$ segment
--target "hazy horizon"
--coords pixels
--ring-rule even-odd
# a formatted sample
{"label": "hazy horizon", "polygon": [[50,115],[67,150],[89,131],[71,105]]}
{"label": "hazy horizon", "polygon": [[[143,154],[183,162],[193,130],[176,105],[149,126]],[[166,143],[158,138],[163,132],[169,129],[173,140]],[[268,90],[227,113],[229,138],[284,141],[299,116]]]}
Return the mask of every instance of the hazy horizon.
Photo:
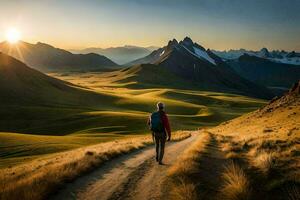
{"label": "hazy horizon", "polygon": [[[104,47],[98,46],[90,46],[79,48],[81,47],[75,48],[67,48],[59,47],[50,43],[47,43],[43,41],[39,41],[33,42],[28,41],[20,40],[20,42],[30,43],[31,44],[44,43],[54,47],[57,48],[63,49],[69,51],[78,51],[88,49],[96,48],[105,49],[122,47],[131,46],[129,47],[148,48],[160,48],[165,46],[169,43],[167,42],[170,41],[174,39],[176,39],[178,42],[184,39],[185,38],[179,39],[174,38],[169,40],[168,40],[161,46],[149,45],[151,46],[140,46],[136,45],[128,44],[113,46]],[[204,46],[204,48],[213,50],[218,51],[223,51],[238,50],[255,51],[259,51],[263,48],[267,48],[270,51],[282,51],[280,50],[287,51],[294,51],[299,52],[300,50],[299,51],[295,50],[279,49],[273,49],[262,46],[261,48],[253,49],[246,48],[240,47],[241,48],[222,49],[214,49]],[[6,40],[2,40],[4,41],[0,41],[0,43],[7,42]],[[202,44],[194,40],[193,41],[195,42],[201,45],[203,45]],[[191,39],[193,39],[192,37]],[[13,43],[12,45],[14,45]]]}
{"label": "hazy horizon", "polygon": [[21,40],[32,43],[41,42],[65,49],[81,49],[93,47],[105,48],[129,45],[145,47],[152,46],[162,47],[170,40],[174,38],[181,40],[186,36],[190,37],[196,42],[207,48],[219,50],[241,49],[258,50],[264,47],[273,50],[300,51],[300,29],[298,25],[300,14],[297,10],[300,6],[300,1],[294,0],[282,1],[276,0],[232,1],[206,0],[194,1],[196,0],[184,1],[179,0],[171,1],[167,0],[162,2],[158,1],[130,0],[125,2],[120,0],[104,1],[71,1],[65,0],[57,2],[51,1],[40,2],[36,1],[10,0],[12,1],[1,1],[0,6],[5,9],[0,13],[0,41],[5,40],[5,31],[11,27],[18,29],[22,35]]}

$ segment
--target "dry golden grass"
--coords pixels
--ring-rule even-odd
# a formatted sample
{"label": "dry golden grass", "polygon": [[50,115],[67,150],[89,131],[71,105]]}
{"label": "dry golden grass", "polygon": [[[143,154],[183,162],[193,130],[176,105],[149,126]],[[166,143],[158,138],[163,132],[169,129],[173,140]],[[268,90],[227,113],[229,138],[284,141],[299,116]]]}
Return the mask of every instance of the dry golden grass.
{"label": "dry golden grass", "polygon": [[175,186],[173,182],[172,191],[172,198],[178,200],[195,200],[199,199],[199,195],[197,193],[195,184],[191,183],[190,184],[188,180],[181,178],[179,178]]}
{"label": "dry golden grass", "polygon": [[259,169],[264,175],[268,176],[272,170],[274,170],[276,166],[274,154],[275,153],[263,151],[258,151],[260,152],[255,153],[251,160],[253,165]]}
{"label": "dry golden grass", "polygon": [[[220,135],[216,137],[219,143],[220,143],[221,149],[225,154],[226,159],[230,159],[234,160],[237,159],[241,159],[242,157],[241,151],[242,153],[245,149],[242,147],[247,146],[240,143],[234,142],[231,141],[226,139],[227,140],[222,139],[222,135],[221,137]],[[246,142],[245,144],[247,144]]]}
{"label": "dry golden grass", "polygon": [[228,159],[237,159],[241,158],[241,155],[237,153],[233,152],[228,152],[225,157]]}
{"label": "dry golden grass", "polygon": [[197,171],[198,167],[199,163],[198,163],[200,155],[204,152],[205,148],[211,137],[207,132],[201,132],[197,139],[197,141],[185,151],[176,163],[168,170],[168,174],[169,176],[178,177],[185,177],[187,173],[188,174],[193,173],[196,169]]}
{"label": "dry golden grass", "polygon": [[[0,172],[0,200],[17,200],[42,199],[46,197],[58,187],[68,181],[70,181],[83,174],[99,166],[105,162],[115,157],[144,147],[153,143],[151,136],[146,136],[142,137],[139,137],[104,143],[66,152],[56,154],[46,158],[42,158],[22,165],[6,169],[2,169]],[[182,131],[174,134],[172,140],[177,141],[190,137],[191,133]]]}
{"label": "dry golden grass", "polygon": [[240,167],[236,164],[232,162],[227,166],[226,167],[224,172],[223,175],[224,184],[221,190],[221,193],[222,199],[227,200],[246,200],[250,199],[251,191],[249,182],[247,177],[242,168]]}
{"label": "dry golden grass", "polygon": [[[222,174],[220,192],[215,194],[222,199],[235,200],[250,199],[255,197],[273,199],[288,199],[292,200],[299,199],[300,183],[300,144],[300,95],[296,97],[285,97],[259,110],[222,124],[208,130],[217,141],[220,146],[225,158],[236,161],[226,167]],[[193,198],[193,194],[199,194],[199,184],[202,180],[195,181],[191,181],[195,172],[202,169],[198,162],[201,158],[201,153],[184,153],[185,158],[181,159],[179,163],[174,166],[170,169],[170,175],[173,180],[172,192],[176,194],[176,199],[184,199],[186,193]],[[190,147],[189,151],[192,152],[197,148],[205,150],[205,143],[200,143]],[[190,188],[188,192],[184,188]],[[202,199],[198,195],[197,199]]]}
{"label": "dry golden grass", "polygon": [[[253,195],[262,195],[270,199],[276,198],[281,199],[299,199],[299,195],[295,198],[299,194],[300,178],[300,147],[300,95],[296,96],[285,96],[278,100],[254,112],[242,116],[236,119],[229,121],[209,130],[214,134],[218,134],[217,138],[227,158],[234,159],[247,170],[247,174],[251,181],[253,191]],[[285,187],[292,188],[292,189],[282,191]]]}
{"label": "dry golden grass", "polygon": [[185,200],[191,199],[191,200],[195,199],[199,199],[199,191],[197,191],[195,183],[191,181],[191,174],[196,173],[199,168],[199,161],[201,157],[201,154],[205,152],[205,149],[211,138],[210,134],[206,132],[202,131],[198,137],[195,143],[186,150],[178,160],[168,171],[168,177],[171,183],[171,189],[170,194],[172,194],[172,199],[180,199]]}

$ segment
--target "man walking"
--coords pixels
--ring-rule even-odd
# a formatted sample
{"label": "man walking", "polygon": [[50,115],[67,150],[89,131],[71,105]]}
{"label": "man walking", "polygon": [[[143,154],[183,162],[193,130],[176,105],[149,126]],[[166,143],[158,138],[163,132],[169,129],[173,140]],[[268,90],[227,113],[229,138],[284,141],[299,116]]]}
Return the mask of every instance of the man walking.
{"label": "man walking", "polygon": [[148,123],[152,132],[153,136],[155,140],[156,150],[156,160],[161,166],[162,164],[162,160],[164,155],[164,151],[166,139],[168,140],[166,141],[170,141],[171,137],[171,131],[168,118],[164,110],[165,110],[165,106],[163,103],[159,102],[157,104],[157,111],[151,114]]}

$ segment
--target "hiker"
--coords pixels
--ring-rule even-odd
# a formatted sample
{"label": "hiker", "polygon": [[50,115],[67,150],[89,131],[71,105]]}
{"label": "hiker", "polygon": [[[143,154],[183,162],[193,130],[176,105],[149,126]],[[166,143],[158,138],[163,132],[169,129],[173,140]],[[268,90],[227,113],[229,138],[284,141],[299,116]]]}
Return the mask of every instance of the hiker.
{"label": "hiker", "polygon": [[152,113],[148,121],[148,125],[149,125],[152,132],[152,135],[155,141],[156,149],[156,161],[161,165],[162,165],[162,161],[164,154],[165,142],[167,141],[165,140],[170,141],[171,137],[171,131],[168,118],[164,110],[165,106],[163,103],[159,102],[157,104],[157,112]]}

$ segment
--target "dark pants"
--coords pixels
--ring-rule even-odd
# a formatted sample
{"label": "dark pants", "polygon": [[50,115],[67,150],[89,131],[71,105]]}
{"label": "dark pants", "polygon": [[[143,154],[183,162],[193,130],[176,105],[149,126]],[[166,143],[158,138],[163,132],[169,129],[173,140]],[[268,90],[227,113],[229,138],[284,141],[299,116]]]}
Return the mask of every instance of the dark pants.
{"label": "dark pants", "polygon": [[165,145],[166,139],[166,134],[164,133],[154,133],[155,142],[156,148],[156,158],[158,162],[161,162],[163,158],[164,154]]}

